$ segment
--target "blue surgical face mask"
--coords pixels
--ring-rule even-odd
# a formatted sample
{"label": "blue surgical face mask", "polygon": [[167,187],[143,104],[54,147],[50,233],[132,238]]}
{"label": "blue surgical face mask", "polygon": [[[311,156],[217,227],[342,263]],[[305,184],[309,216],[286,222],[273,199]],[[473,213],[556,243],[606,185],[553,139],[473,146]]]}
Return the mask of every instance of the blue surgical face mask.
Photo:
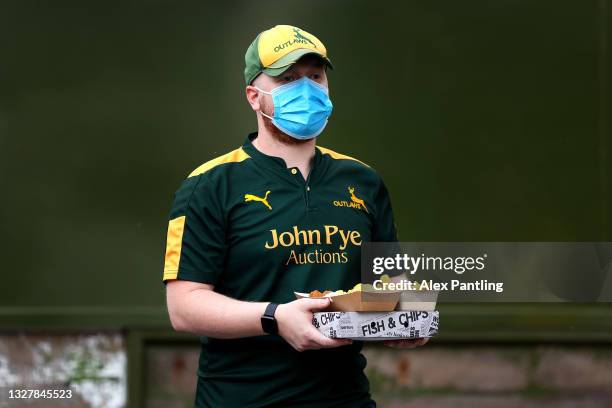
{"label": "blue surgical face mask", "polygon": [[269,92],[264,91],[256,87],[260,92],[272,95],[274,107],[274,117],[269,116],[262,112],[261,114],[270,119],[277,128],[288,135],[301,140],[311,139],[317,136],[323,131],[332,112],[333,106],[328,95],[328,89],[322,85],[306,77],[299,79],[278,87]]}

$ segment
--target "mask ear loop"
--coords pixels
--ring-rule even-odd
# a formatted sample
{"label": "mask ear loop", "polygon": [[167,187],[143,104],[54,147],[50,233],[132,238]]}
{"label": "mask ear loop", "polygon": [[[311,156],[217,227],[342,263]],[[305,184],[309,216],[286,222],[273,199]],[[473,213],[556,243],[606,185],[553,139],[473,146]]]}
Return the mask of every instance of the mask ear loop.
{"label": "mask ear loop", "polygon": [[[253,86],[260,92],[261,92],[265,94],[272,95],[272,92],[265,91],[256,86]],[[271,120],[275,119],[274,118],[269,116],[270,115],[265,114],[262,110],[258,111],[261,115],[270,119]]]}
{"label": "mask ear loop", "polygon": [[257,89],[259,91],[265,94],[273,95],[272,94],[272,92],[265,91],[256,86],[253,85],[253,87]]}

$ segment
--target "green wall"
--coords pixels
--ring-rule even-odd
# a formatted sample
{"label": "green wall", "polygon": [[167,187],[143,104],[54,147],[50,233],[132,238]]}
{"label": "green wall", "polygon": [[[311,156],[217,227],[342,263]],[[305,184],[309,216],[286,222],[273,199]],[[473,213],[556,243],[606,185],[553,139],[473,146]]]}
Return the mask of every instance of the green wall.
{"label": "green wall", "polygon": [[328,74],[335,112],[319,144],[360,158],[380,171],[390,190],[402,241],[567,241],[612,240],[611,200],[612,148],[609,126],[610,6],[606,1],[393,1],[225,2],[144,0],[140,1],[7,1],[0,6],[0,186],[3,195],[0,204],[3,292],[0,298],[0,325],[55,324],[153,325],[166,323],[162,271],[167,215],[173,194],[183,178],[196,166],[239,145],[255,125],[255,117],[245,101],[242,75],[244,50],[258,32],[275,24],[294,24],[317,35],[326,45],[336,68]]}

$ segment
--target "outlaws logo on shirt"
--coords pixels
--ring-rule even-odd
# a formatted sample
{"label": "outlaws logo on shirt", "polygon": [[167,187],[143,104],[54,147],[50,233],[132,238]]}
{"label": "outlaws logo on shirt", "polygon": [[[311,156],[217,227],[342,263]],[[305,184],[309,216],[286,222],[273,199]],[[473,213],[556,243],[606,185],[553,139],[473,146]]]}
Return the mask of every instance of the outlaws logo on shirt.
{"label": "outlaws logo on shirt", "polygon": [[369,212],[365,203],[364,200],[358,197],[354,194],[355,188],[350,186],[349,185],[348,190],[350,197],[351,202],[344,200],[334,200],[333,205],[337,207],[348,207],[363,210],[367,213]]}

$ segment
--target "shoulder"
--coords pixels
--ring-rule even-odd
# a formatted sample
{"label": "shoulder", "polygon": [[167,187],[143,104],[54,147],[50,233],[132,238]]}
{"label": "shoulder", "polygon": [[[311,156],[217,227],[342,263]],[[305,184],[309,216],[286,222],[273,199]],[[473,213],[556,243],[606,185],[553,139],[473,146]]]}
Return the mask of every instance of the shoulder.
{"label": "shoulder", "polygon": [[363,166],[370,169],[370,166],[356,158],[351,156],[346,155],[324,147],[316,145],[316,148],[319,149],[324,156],[329,156],[332,160],[336,160],[344,162],[345,160],[349,165],[351,164],[359,166]]}
{"label": "shoulder", "polygon": [[329,161],[330,165],[340,170],[345,170],[375,179],[379,179],[380,177],[374,168],[362,161],[354,157],[320,146],[316,146],[325,158]]}
{"label": "shoulder", "polygon": [[181,183],[175,194],[175,200],[181,202],[188,203],[196,190],[215,190],[220,183],[221,180],[225,178],[231,167],[245,162],[250,157],[241,147],[210,160],[202,164],[189,173],[189,174]]}
{"label": "shoulder", "polygon": [[195,169],[188,175],[188,179],[202,175],[210,172],[214,170],[222,170],[225,165],[233,163],[241,163],[250,158],[250,156],[244,151],[242,147],[238,148],[220,156],[206,162],[199,166]]}

